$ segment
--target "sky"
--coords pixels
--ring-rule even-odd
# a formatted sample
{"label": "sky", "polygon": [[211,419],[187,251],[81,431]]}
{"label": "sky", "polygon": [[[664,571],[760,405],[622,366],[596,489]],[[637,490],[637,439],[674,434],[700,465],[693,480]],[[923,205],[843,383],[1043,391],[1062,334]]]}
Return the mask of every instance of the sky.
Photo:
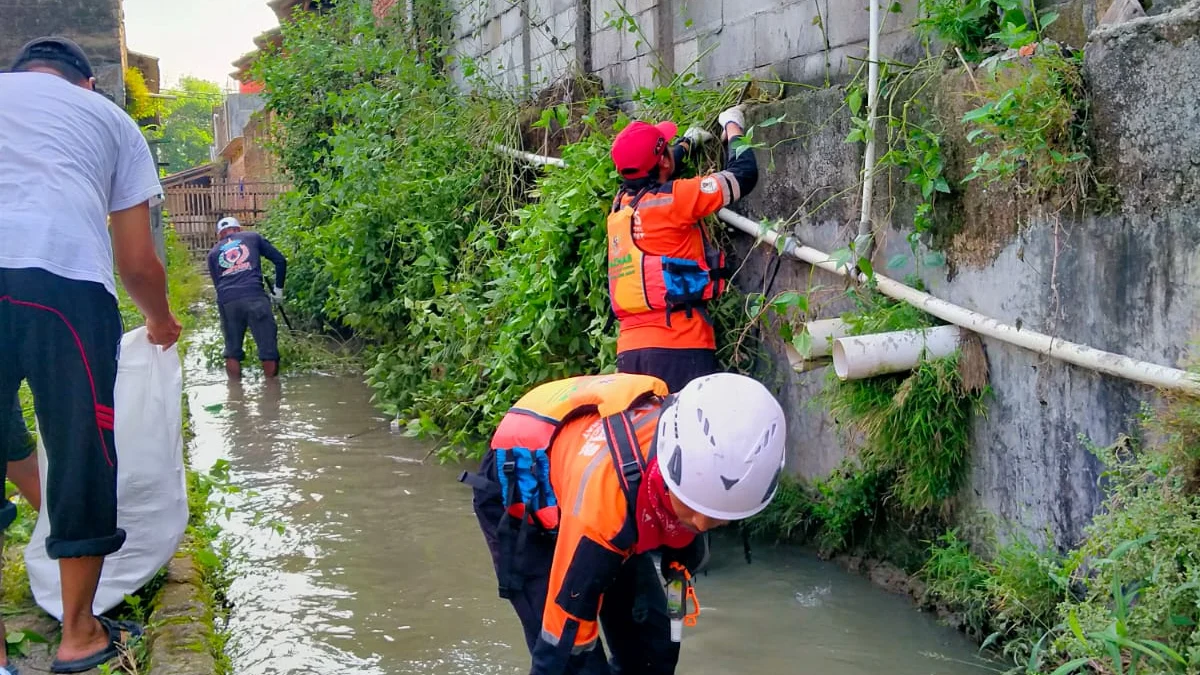
{"label": "sky", "polygon": [[163,88],[173,86],[181,76],[189,75],[213,81],[224,87],[236,85],[228,76],[234,69],[231,62],[256,48],[253,42],[254,37],[277,25],[276,15],[266,6],[266,0],[124,0],[126,40],[129,50],[159,57]]}

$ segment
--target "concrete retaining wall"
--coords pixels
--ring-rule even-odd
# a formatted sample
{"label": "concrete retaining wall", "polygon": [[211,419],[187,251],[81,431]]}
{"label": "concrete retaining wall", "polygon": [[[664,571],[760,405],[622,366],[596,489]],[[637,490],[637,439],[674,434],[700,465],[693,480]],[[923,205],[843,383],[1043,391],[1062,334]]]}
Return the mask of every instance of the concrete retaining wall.
{"label": "concrete retaining wall", "polygon": [[[1011,189],[957,186],[950,205],[966,222],[947,249],[951,264],[943,268],[887,270],[896,279],[916,271],[935,295],[1003,321],[1159,364],[1182,365],[1200,325],[1200,109],[1194,104],[1200,70],[1200,0],[1184,9],[1095,32],[1087,50],[1086,71],[1092,92],[1092,124],[1101,176],[1119,192],[1120,204],[1113,213],[1052,217],[1013,208]],[[1048,533],[1059,546],[1075,544],[1100,503],[1099,468],[1086,443],[1106,445],[1135,428],[1140,405],[1155,398],[1151,390],[985,338],[993,394],[975,425],[971,477],[956,506],[961,520],[988,513],[1005,529],[1017,528],[1035,537]],[[774,169],[764,173],[759,189],[738,207],[754,218],[777,218],[850,189],[795,225],[796,236],[825,252],[843,247],[858,218],[860,146],[842,143],[848,129],[838,90],[823,90],[753,110],[755,119],[787,113],[789,120],[833,120],[816,131],[794,123],[763,130],[767,144],[779,143],[773,154]],[[789,412],[793,467],[806,478],[822,478],[846,456],[854,441],[839,434],[836,421],[812,402],[828,375],[826,369],[800,374],[792,373],[778,343],[774,347],[777,379]],[[900,185],[902,176],[882,177],[874,220],[881,243],[875,258],[876,269],[883,270],[892,256],[907,253],[913,197],[886,185]],[[824,286],[816,301],[828,300],[821,316],[834,316],[848,308],[835,299],[845,282],[800,263],[783,261],[772,291]],[[740,255],[749,257],[742,286],[760,291],[775,253],[739,239]],[[970,83],[951,73],[934,88],[939,109],[957,110]],[[960,136],[950,115],[946,137]],[[963,164],[962,152],[948,147],[947,154]],[[948,171],[961,178],[963,166]]]}
{"label": "concrete retaining wall", "polygon": [[[852,60],[865,54],[869,18],[865,4],[816,0],[455,0],[453,39],[457,57],[476,61],[478,69],[497,88],[519,94],[533,91],[556,78],[575,72],[595,73],[610,87],[622,89],[650,86],[677,73],[692,72],[714,85],[747,73],[794,82],[817,83],[839,78],[858,65]],[[885,15],[885,39],[892,53],[913,53],[917,42],[909,29],[915,17],[915,0],[902,13]]]}

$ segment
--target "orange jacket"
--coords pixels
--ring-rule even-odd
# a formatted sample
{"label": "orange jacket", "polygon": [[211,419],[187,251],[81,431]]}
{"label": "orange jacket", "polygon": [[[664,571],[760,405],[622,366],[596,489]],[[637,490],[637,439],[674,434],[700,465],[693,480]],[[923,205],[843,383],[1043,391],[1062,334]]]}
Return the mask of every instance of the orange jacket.
{"label": "orange jacket", "polygon": [[[532,675],[558,675],[565,672],[569,658],[594,648],[599,637],[598,615],[605,589],[613,582],[622,564],[632,555],[637,539],[636,523],[628,519],[629,508],[607,446],[608,441],[599,414],[588,414],[568,422],[559,433],[551,451],[551,480],[561,510],[557,542],[549,583],[541,637],[534,650]],[[642,456],[649,459],[660,410],[660,403],[648,403],[632,410],[633,427]]]}
{"label": "orange jacket", "polygon": [[[633,242],[646,254],[703,261],[705,254],[701,220],[734,202],[751,191],[757,182],[758,169],[753,150],[746,150],[739,154],[730,150],[726,170],[705,176],[675,179],[651,188],[639,201],[632,228]],[[682,312],[672,313],[669,327],[664,312],[660,311],[653,321],[648,317],[621,321],[617,347],[618,353],[647,348],[690,349],[717,349],[713,327],[700,312],[693,312],[690,318]],[[629,204],[638,192],[626,184],[618,198],[618,206]],[[677,164],[681,161],[683,154],[677,152]]]}

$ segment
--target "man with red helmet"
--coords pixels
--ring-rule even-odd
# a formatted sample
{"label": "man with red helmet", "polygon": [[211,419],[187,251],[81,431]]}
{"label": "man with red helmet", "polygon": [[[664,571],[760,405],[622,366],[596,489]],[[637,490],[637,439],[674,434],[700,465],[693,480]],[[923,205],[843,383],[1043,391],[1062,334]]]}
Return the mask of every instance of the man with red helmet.
{"label": "man with red helmet", "polygon": [[681,390],[692,379],[719,371],[714,329],[705,304],[720,294],[728,277],[722,253],[708,238],[700,221],[750,192],[757,183],[758,169],[753,150],[732,148],[732,141],[744,133],[743,108],[733,107],[720,114],[721,137],[729,151],[725,170],[693,178],[678,177],[683,159],[712,135],[698,128],[689,129],[680,142],[672,146],[678,128],[671,122],[651,124],[636,120],[619,133],[612,147],[612,158],[623,180],[608,221],[609,285],[612,307],[619,324],[617,369],[621,372],[652,375],[665,381],[672,392]]}

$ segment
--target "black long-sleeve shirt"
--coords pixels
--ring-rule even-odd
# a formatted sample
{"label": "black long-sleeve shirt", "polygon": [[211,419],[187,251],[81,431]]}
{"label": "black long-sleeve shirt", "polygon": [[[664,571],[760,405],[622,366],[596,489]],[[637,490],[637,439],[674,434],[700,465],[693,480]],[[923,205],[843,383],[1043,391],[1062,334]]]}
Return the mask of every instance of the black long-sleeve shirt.
{"label": "black long-sleeve shirt", "polygon": [[218,303],[223,304],[233,300],[264,294],[261,260],[264,257],[273,263],[275,270],[275,286],[283,289],[287,265],[286,258],[259,233],[247,231],[239,231],[220,240],[208,254],[208,268],[217,292]]}

